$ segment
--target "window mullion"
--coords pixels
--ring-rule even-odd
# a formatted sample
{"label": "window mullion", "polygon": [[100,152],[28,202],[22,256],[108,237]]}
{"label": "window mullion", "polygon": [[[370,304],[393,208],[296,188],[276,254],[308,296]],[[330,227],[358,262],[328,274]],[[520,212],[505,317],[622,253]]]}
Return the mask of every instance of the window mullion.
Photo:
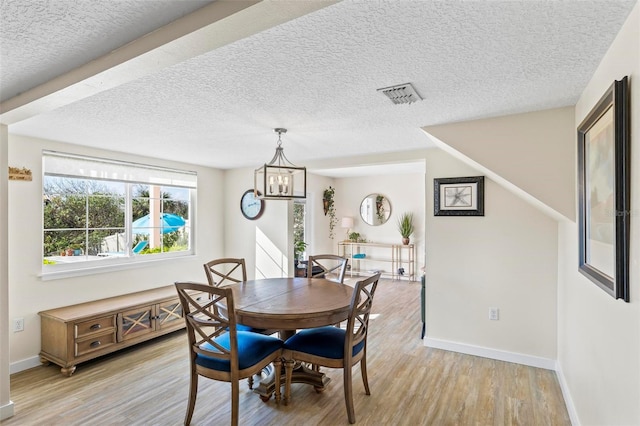
{"label": "window mullion", "polygon": [[125,190],[125,232],[126,236],[125,240],[127,248],[126,253],[128,257],[132,256],[132,240],[133,242],[132,229],[133,214],[132,210],[133,208],[132,195],[132,188],[133,184],[127,182]]}

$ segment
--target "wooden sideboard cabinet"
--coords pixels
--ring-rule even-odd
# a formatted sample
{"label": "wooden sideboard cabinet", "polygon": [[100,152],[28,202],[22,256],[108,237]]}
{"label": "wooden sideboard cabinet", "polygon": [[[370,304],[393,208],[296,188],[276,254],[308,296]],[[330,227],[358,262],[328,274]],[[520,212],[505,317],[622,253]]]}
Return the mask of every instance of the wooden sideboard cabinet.
{"label": "wooden sideboard cabinet", "polygon": [[182,318],[182,310],[175,287],[171,285],[154,289],[38,312],[41,318],[41,362],[45,363],[52,362],[60,366],[62,374],[70,376],[74,373],[77,364],[174,331],[186,327]]}

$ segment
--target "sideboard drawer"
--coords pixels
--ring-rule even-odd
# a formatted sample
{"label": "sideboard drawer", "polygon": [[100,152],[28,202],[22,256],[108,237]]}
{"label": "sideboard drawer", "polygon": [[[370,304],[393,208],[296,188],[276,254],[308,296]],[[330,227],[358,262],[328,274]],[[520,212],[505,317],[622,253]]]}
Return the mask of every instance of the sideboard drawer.
{"label": "sideboard drawer", "polygon": [[115,332],[103,335],[99,335],[89,339],[81,341],[76,341],[75,348],[75,356],[78,357],[97,350],[101,350],[116,343]]}
{"label": "sideboard drawer", "polygon": [[116,323],[116,315],[108,316],[107,317],[97,318],[75,324],[75,338],[81,338],[85,336],[97,333],[102,333],[107,330],[115,329]]}

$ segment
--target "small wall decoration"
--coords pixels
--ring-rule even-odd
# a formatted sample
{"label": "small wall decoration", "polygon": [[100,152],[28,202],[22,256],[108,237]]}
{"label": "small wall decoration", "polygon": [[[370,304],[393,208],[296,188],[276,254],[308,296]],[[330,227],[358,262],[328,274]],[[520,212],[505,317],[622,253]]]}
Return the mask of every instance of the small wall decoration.
{"label": "small wall decoration", "polygon": [[32,181],[32,174],[31,170],[23,167],[24,168],[9,167],[9,180],[13,180]]}
{"label": "small wall decoration", "polygon": [[325,216],[328,214],[329,216],[329,238],[334,240],[335,232],[335,228],[337,221],[336,212],[334,202],[335,189],[330,186],[326,189],[325,189],[323,193],[323,208]]}
{"label": "small wall decoration", "polygon": [[323,208],[325,216],[327,215],[329,211],[331,206],[333,205],[333,198],[335,193],[335,189],[330,186],[328,187],[330,188],[325,189],[323,193]]}
{"label": "small wall decoration", "polygon": [[477,176],[475,177],[437,178],[434,179],[434,216],[484,216],[484,176]]}
{"label": "small wall decoration", "polygon": [[579,207],[578,223],[579,239],[579,271],[614,298],[619,298],[629,302],[629,251],[630,229],[630,120],[628,79],[626,75],[622,80],[614,82],[578,127],[578,185]]}

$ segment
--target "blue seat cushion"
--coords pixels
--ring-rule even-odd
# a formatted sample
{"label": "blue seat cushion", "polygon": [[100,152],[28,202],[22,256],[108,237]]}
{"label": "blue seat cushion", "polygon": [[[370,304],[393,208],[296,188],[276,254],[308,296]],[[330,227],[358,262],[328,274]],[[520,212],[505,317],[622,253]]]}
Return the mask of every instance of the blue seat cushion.
{"label": "blue seat cushion", "polygon": [[[332,359],[341,359],[344,355],[344,346],[346,335],[346,331],[340,328],[332,326],[322,327],[302,330],[287,340],[284,344],[284,348]],[[364,347],[364,340],[353,347],[352,356],[358,354]]]}
{"label": "blue seat cushion", "polygon": [[[274,352],[282,348],[283,341],[275,337],[244,331],[237,331],[237,336],[239,363],[240,370],[253,366]],[[230,363],[228,360],[218,359],[204,355],[198,354],[195,361],[197,365],[216,370],[230,372]],[[213,340],[226,349],[230,349],[230,333],[225,333]],[[205,343],[200,347],[216,352],[217,350],[211,344]]]}

